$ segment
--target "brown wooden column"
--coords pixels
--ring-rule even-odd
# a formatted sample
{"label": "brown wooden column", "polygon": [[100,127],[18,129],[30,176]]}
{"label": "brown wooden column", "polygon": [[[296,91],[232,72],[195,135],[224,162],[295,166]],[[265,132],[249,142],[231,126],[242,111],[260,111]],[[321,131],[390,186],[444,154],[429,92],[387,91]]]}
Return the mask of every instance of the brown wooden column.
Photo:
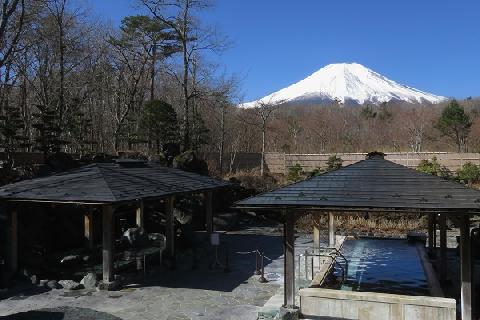
{"label": "brown wooden column", "polygon": [[336,243],[335,236],[335,217],[333,213],[331,212],[328,213],[329,219],[328,229],[329,237],[329,247],[335,247]]}
{"label": "brown wooden column", "polygon": [[294,235],[295,219],[294,212],[290,211],[286,211],[286,221],[284,225],[284,307],[289,308],[293,308],[295,305],[295,268]]}
{"label": "brown wooden column", "polygon": [[113,261],[114,245],[114,209],[112,205],[103,205],[102,219],[103,225],[102,224],[103,232],[103,281],[107,283],[113,281],[114,265]]}
{"label": "brown wooden column", "polygon": [[460,236],[460,246],[461,268],[461,308],[462,320],[473,320],[472,307],[472,267],[471,250],[470,227],[470,217],[467,215],[461,217]]}
{"label": "brown wooden column", "polygon": [[94,248],[94,230],[93,217],[93,213],[90,211],[84,215],[84,236],[86,240],[87,246],[90,250]]}
{"label": "brown wooden column", "polygon": [[320,228],[319,230],[318,226],[314,226],[313,229],[313,241],[315,250],[320,248],[321,241],[320,232]]}
{"label": "brown wooden column", "polygon": [[434,234],[433,236],[434,228],[434,214],[430,214],[432,213],[428,214],[428,248],[429,250],[433,250],[434,246]]}
{"label": "brown wooden column", "polygon": [[10,211],[9,220],[10,245],[9,248],[9,260],[8,262],[10,271],[13,273],[17,272],[18,268],[18,212],[15,210]]}
{"label": "brown wooden column", "polygon": [[447,279],[447,243],[446,220],[446,215],[442,213],[440,216],[439,220],[440,238],[440,252],[439,267],[440,281],[444,283]]}
{"label": "brown wooden column", "polygon": [[138,206],[136,210],[136,223],[139,228],[144,228],[144,203],[142,199],[140,202],[139,200]]}
{"label": "brown wooden column", "polygon": [[204,196],[205,206],[205,215],[206,229],[207,233],[213,233],[214,229],[213,218],[213,192],[211,191],[207,191],[209,192],[205,192]]}
{"label": "brown wooden column", "polygon": [[174,197],[169,197],[165,199],[166,226],[166,247],[167,253],[170,257],[174,257],[175,253],[175,230],[174,207]]}

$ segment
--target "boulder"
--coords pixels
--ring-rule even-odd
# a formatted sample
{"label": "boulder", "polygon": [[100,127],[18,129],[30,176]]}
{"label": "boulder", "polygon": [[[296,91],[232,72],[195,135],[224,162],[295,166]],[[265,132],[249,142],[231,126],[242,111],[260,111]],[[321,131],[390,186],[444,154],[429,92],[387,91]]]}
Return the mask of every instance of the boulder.
{"label": "boulder", "polygon": [[149,242],[148,241],[148,235],[143,228],[129,228],[124,232],[123,236],[128,242],[131,246],[136,247],[144,245]]}
{"label": "boulder", "polygon": [[187,151],[183,153],[176,156],[173,160],[173,167],[179,169],[196,173],[204,175],[208,175],[208,165],[204,160],[198,159],[193,151]]}
{"label": "boulder", "polygon": [[81,284],[87,289],[95,289],[98,283],[96,274],[90,272],[83,278],[82,279],[80,283]]}
{"label": "boulder", "polygon": [[117,280],[113,280],[115,281],[108,282],[104,282],[102,281],[99,283],[98,290],[107,291],[116,291],[121,289],[121,281]]}
{"label": "boulder", "polygon": [[60,286],[56,280],[51,280],[46,283],[46,286],[51,289],[59,289],[60,287]]}
{"label": "boulder", "polygon": [[60,262],[61,264],[67,266],[71,265],[75,265],[81,262],[82,261],[82,257],[79,255],[70,255],[62,258]]}
{"label": "boulder", "polygon": [[41,279],[43,280],[39,280],[38,286],[42,286],[40,287],[46,286],[46,284],[47,284],[49,280],[47,279]]}
{"label": "boulder", "polygon": [[82,289],[84,286],[81,284],[72,280],[61,280],[57,283],[60,285],[65,289],[68,290],[75,290]]}

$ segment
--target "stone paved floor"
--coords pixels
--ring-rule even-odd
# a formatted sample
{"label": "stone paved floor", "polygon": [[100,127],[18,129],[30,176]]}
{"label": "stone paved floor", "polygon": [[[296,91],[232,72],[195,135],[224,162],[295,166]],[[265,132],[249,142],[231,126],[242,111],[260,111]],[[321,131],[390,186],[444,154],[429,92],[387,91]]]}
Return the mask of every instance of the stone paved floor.
{"label": "stone paved floor", "polygon": [[[89,292],[85,290],[68,292],[63,289],[34,294],[19,294],[0,301],[0,320],[59,319],[67,320],[80,319],[84,320],[97,319],[134,319],[159,320],[190,319],[229,320],[240,319],[244,320],[255,319],[257,311],[279,288],[283,279],[280,273],[282,264],[278,262],[282,255],[282,244],[281,235],[272,229],[262,229],[236,233],[223,236],[230,250],[231,273],[224,273],[222,269],[210,270],[207,266],[211,252],[200,253],[204,262],[193,272],[188,262],[192,258],[184,257],[183,262],[176,271],[153,270],[148,274],[147,281],[139,280],[137,284],[133,283],[120,291],[114,292]],[[245,253],[260,247],[269,258],[273,259],[272,267],[267,266],[269,283],[263,284],[259,283],[256,276],[252,276],[255,266],[255,255]],[[224,256],[221,252],[219,260],[224,261]]]}

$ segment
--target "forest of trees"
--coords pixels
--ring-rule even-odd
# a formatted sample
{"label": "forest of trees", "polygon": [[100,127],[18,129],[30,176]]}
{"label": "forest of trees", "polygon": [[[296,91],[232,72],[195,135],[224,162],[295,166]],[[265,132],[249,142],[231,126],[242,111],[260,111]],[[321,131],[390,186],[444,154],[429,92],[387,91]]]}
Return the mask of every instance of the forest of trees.
{"label": "forest of trees", "polygon": [[233,76],[225,74],[215,57],[225,50],[234,50],[234,45],[213,26],[205,25],[200,18],[200,13],[212,4],[207,0],[132,0],[143,14],[125,17],[117,29],[94,17],[81,0],[1,0],[0,33],[0,149],[8,154],[18,151],[35,151],[47,154],[61,151],[77,155],[132,153],[154,156],[169,149],[224,153],[273,151],[293,153],[362,152],[374,150],[387,151],[480,151],[480,101],[472,98],[435,105],[407,105],[388,103],[378,106],[343,107],[337,103],[324,106],[285,106],[261,105],[253,109],[241,109],[237,107],[242,95],[240,82]]}

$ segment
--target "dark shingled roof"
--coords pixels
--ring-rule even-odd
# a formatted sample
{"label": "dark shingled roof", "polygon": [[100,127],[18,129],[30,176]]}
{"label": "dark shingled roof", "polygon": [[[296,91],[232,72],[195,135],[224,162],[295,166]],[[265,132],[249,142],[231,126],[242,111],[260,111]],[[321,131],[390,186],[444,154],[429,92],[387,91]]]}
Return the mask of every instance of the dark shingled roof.
{"label": "dark shingled roof", "polygon": [[186,193],[199,192],[231,185],[230,183],[206,176],[171,168],[161,166],[153,163],[133,164],[133,162],[127,162],[122,164],[112,163],[93,164],[51,176],[22,181],[17,183],[4,186],[0,189],[0,197],[9,200],[21,200],[63,202],[100,203],[111,203],[166,196]]}
{"label": "dark shingled roof", "polygon": [[480,191],[468,188],[458,183],[434,176],[422,173],[384,159],[382,156],[376,155],[367,159],[331,172],[327,173],[237,202],[235,207],[254,208],[307,208],[324,210],[345,208],[360,209],[386,209],[391,210],[414,209],[456,211],[460,211],[467,209],[471,211],[480,211]]}

